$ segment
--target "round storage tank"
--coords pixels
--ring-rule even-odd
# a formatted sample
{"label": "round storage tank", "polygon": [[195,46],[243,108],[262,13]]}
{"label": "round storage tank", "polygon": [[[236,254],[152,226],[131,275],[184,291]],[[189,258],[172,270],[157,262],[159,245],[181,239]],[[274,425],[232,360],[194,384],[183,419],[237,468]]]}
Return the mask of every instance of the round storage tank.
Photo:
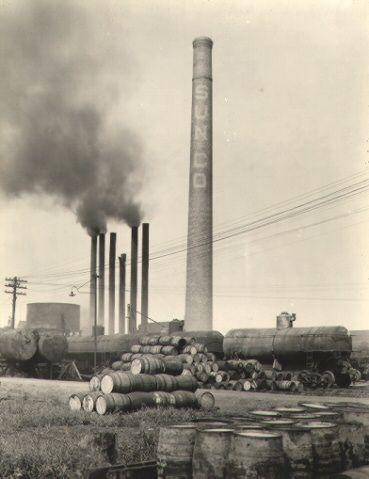
{"label": "round storage tank", "polygon": [[80,305],[67,303],[29,303],[27,306],[27,320],[26,318],[27,327],[31,329],[42,329],[62,331],[67,334],[74,333],[78,333],[80,329]]}

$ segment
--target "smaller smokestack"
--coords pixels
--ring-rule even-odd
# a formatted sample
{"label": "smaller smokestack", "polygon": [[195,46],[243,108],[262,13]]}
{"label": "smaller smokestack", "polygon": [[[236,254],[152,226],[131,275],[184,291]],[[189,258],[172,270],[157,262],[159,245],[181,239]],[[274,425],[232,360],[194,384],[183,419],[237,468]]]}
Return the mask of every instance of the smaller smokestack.
{"label": "smaller smokestack", "polygon": [[142,258],[141,297],[141,326],[143,331],[147,331],[148,317],[148,293],[149,271],[149,223],[143,223],[142,228]]}
{"label": "smaller smokestack", "polygon": [[131,267],[130,290],[130,305],[129,328],[129,333],[134,334],[137,330],[137,272],[138,241],[138,226],[131,227]]}
{"label": "smaller smokestack", "polygon": [[120,281],[119,282],[119,333],[125,334],[125,300],[126,278],[126,254],[122,254],[119,258],[119,267],[120,265],[119,273],[119,277]]}
{"label": "smaller smokestack", "polygon": [[93,335],[95,317],[96,311],[96,284],[97,280],[96,276],[97,258],[97,235],[93,235],[91,238],[91,244],[90,267],[90,303],[89,307],[90,311],[90,327]]}
{"label": "smaller smokestack", "polygon": [[99,329],[103,331],[104,326],[105,312],[105,233],[100,233],[99,236],[99,275],[98,300],[99,298],[98,305],[98,323]]}
{"label": "smaller smokestack", "polygon": [[109,259],[109,334],[114,334],[115,330],[115,272],[116,250],[116,233],[110,233]]}

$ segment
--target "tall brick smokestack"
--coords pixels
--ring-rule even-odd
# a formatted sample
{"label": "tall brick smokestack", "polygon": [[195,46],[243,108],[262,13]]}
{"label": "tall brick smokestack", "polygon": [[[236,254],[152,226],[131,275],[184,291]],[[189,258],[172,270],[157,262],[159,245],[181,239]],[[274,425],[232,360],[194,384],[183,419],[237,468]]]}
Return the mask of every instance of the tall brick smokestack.
{"label": "tall brick smokestack", "polygon": [[137,331],[137,280],[137,267],[138,245],[138,227],[135,226],[131,228],[131,266],[130,289],[130,307],[129,328],[129,333],[132,334]]}
{"label": "tall brick smokestack", "polygon": [[206,37],[198,37],[193,42],[193,69],[192,92],[191,145],[190,157],[189,200],[187,254],[186,300],[185,317],[185,330],[212,330],[212,324],[212,49],[213,43],[211,39]]}
{"label": "tall brick smokestack", "polygon": [[148,293],[149,271],[149,223],[143,223],[142,228],[142,263],[141,286],[141,326],[143,330],[147,330],[148,316]]}
{"label": "tall brick smokestack", "polygon": [[116,250],[116,233],[110,233],[109,258],[109,334],[115,334],[115,272]]}
{"label": "tall brick smokestack", "polygon": [[92,234],[91,239],[91,243],[90,266],[90,302],[89,307],[90,315],[90,326],[91,334],[93,334],[94,329],[94,325],[96,310],[95,312],[96,304],[96,295],[97,293],[96,288],[97,280],[96,276],[97,260],[97,236]]}
{"label": "tall brick smokestack", "polygon": [[121,254],[119,258],[119,333],[125,334],[125,300],[126,278],[126,254]]}
{"label": "tall brick smokestack", "polygon": [[105,233],[100,233],[99,236],[99,272],[98,301],[98,319],[97,323],[99,327],[104,327],[105,310]]}

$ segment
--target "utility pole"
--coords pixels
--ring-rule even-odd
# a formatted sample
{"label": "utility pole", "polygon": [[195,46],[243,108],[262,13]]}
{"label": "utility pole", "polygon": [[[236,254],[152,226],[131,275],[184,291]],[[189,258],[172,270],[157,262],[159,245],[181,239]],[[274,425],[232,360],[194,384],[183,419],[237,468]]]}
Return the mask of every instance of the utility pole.
{"label": "utility pole", "polygon": [[11,324],[11,328],[15,329],[15,324],[16,302],[18,295],[26,295],[26,293],[19,291],[21,289],[26,290],[27,286],[23,285],[28,282],[16,276],[12,278],[5,278],[6,284],[5,282],[5,287],[10,289],[4,291],[7,294],[12,294],[12,309]]}

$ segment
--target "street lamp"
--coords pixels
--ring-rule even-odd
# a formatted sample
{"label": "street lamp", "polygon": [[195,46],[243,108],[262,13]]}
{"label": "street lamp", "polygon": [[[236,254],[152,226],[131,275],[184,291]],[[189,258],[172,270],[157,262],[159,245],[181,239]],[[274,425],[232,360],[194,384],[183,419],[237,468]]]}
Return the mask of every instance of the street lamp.
{"label": "street lamp", "polygon": [[[94,325],[93,329],[94,343],[94,374],[96,374],[97,370],[97,300],[96,287],[97,286],[95,286],[93,294],[94,294]],[[74,285],[72,285],[71,290],[69,294],[70,297],[74,297],[78,293],[82,293],[79,288],[81,288],[92,281],[90,280],[78,287]],[[99,278],[98,274],[94,273],[93,278],[95,285],[96,285],[96,280]]]}

